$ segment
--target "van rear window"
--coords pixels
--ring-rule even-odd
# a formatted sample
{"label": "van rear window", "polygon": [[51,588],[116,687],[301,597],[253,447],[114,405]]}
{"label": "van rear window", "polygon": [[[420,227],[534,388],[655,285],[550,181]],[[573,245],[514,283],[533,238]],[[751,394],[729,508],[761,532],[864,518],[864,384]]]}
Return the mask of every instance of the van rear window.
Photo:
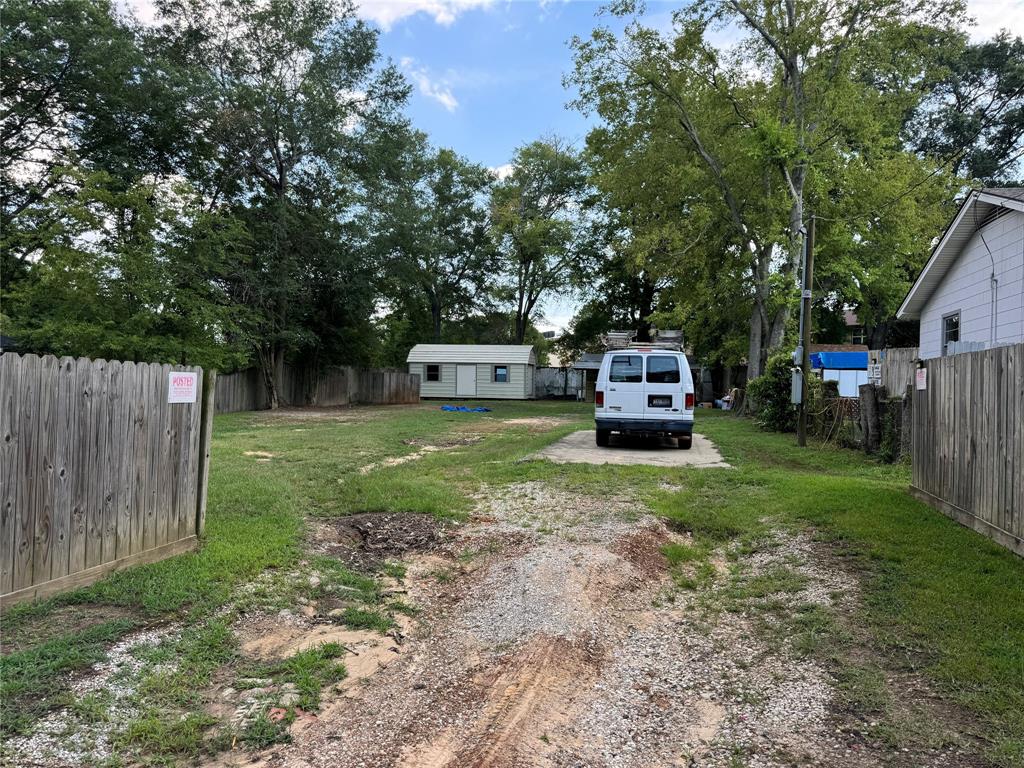
{"label": "van rear window", "polygon": [[647,376],[646,381],[649,383],[680,383],[680,370],[677,356],[649,356],[647,359]]}
{"label": "van rear window", "polygon": [[614,355],[612,360],[609,372],[609,381],[621,383],[642,383],[643,379],[643,357],[639,355]]}

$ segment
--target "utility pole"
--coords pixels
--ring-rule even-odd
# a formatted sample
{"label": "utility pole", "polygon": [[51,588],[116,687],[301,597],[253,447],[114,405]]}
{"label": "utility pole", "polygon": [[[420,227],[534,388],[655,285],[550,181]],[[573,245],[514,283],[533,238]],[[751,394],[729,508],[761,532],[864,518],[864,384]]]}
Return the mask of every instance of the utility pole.
{"label": "utility pole", "polygon": [[803,283],[801,313],[801,345],[802,349],[801,372],[801,397],[799,407],[798,436],[798,446],[806,446],[807,428],[807,404],[809,388],[808,384],[810,373],[810,347],[812,321],[811,317],[813,274],[815,229],[815,219],[812,214],[806,236],[804,266],[802,278]]}

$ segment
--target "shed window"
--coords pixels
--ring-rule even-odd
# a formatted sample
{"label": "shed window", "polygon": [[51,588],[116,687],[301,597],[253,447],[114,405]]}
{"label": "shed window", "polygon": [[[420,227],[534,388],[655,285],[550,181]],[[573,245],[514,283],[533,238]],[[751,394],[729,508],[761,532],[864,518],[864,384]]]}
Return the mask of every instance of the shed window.
{"label": "shed window", "polygon": [[428,364],[426,367],[426,381],[431,382],[439,382],[441,379],[441,372],[439,364]]}
{"label": "shed window", "polygon": [[951,342],[958,342],[960,339],[960,313],[958,312],[943,317],[943,354],[948,354],[948,344]]}
{"label": "shed window", "polygon": [[646,379],[648,383],[680,383],[680,370],[678,358],[673,356],[649,356],[647,359],[647,370]]}
{"label": "shed window", "polygon": [[497,365],[493,367],[493,381],[496,383],[508,383],[508,365]]}
{"label": "shed window", "polygon": [[643,379],[643,357],[640,355],[615,355],[612,359],[609,374],[609,381],[621,383],[642,383]]}

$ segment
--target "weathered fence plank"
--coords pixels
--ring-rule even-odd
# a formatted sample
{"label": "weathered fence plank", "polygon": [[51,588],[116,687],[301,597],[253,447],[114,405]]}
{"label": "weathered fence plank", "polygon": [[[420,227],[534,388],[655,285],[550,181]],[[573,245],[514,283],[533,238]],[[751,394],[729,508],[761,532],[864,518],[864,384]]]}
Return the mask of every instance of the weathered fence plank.
{"label": "weathered fence plank", "polygon": [[[205,476],[208,447],[201,451],[200,428],[210,423],[203,415],[204,402],[212,418],[213,396],[190,403],[168,403],[170,366],[7,354],[0,356],[0,462],[0,606],[87,584],[114,570],[136,563],[151,562],[196,546],[199,496]],[[192,368],[198,383],[202,384],[202,369]]]}
{"label": "weathered fence plank", "polygon": [[19,443],[18,460],[14,478],[19,485],[15,510],[15,537],[13,550],[13,590],[21,589],[31,585],[36,489],[38,431],[39,395],[41,360],[37,357],[27,359],[21,376],[22,398],[17,416],[19,424]]}
{"label": "weathered fence plank", "polygon": [[[401,371],[359,369],[345,366],[326,369],[314,381],[310,381],[308,372],[299,372],[286,365],[280,388],[287,403],[294,406],[316,406],[325,407],[361,404],[410,404],[419,402],[419,376]],[[269,406],[262,377],[257,369],[249,369],[216,377],[216,412],[221,413],[267,409]]]}
{"label": "weathered fence plank", "polygon": [[36,509],[34,519],[32,584],[37,584],[50,580],[52,565],[52,539],[54,498],[55,492],[53,481],[54,455],[56,451],[57,403],[57,390],[55,386],[58,368],[58,359],[49,355],[40,361],[40,381],[37,450],[37,464],[35,482]]}
{"label": "weathered fence plank", "polygon": [[15,359],[8,356],[0,356],[0,416],[3,420],[0,450],[0,461],[4,470],[0,479],[0,562],[0,594],[12,591],[13,585],[14,550],[18,484],[15,470],[20,452],[20,407],[22,366],[16,364]]}
{"label": "weathered fence plank", "polygon": [[913,423],[912,490],[916,495],[963,524],[985,534],[1024,557],[1024,427],[1020,424],[1024,416],[1024,344],[959,354],[925,361],[926,390],[914,390]]}

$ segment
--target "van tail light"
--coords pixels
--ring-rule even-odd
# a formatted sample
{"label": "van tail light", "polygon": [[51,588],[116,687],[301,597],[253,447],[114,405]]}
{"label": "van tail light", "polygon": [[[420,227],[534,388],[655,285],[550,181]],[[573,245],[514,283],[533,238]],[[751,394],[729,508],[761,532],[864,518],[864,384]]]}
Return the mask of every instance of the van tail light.
{"label": "van tail light", "polygon": [[693,410],[695,402],[695,397],[694,393],[685,393],[685,410]]}
{"label": "van tail light", "polygon": [[604,405],[604,391],[595,391],[595,402],[596,406],[603,407]]}

